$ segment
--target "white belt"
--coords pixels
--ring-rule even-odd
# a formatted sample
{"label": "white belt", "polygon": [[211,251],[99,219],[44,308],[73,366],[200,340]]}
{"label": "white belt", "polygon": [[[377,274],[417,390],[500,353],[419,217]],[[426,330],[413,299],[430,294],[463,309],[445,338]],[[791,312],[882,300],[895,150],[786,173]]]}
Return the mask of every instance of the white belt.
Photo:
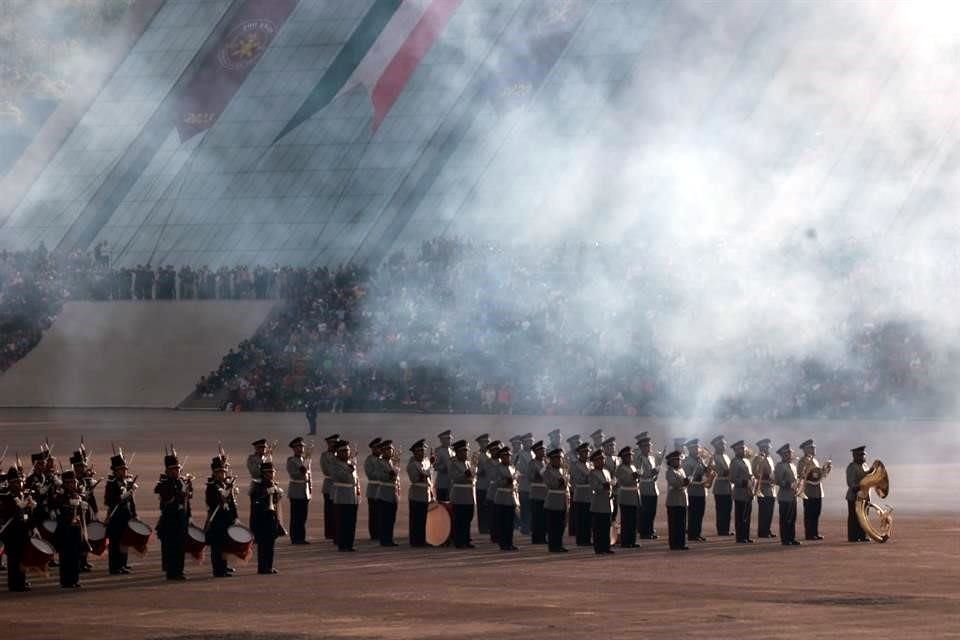
{"label": "white belt", "polygon": [[649,479],[640,479],[639,482],[647,484],[653,483],[657,482],[655,478],[651,478]]}
{"label": "white belt", "polygon": [[568,492],[565,490],[560,490],[550,489],[549,491],[548,489],[548,494],[560,494],[567,495]]}
{"label": "white belt", "polygon": [[821,483],[821,481],[811,481],[807,480],[806,483],[812,485],[820,485]]}
{"label": "white belt", "polygon": [[472,488],[475,486],[472,484],[458,483],[454,483],[453,482],[452,487],[467,487]]}
{"label": "white belt", "polygon": [[639,487],[628,486],[626,487],[618,487],[618,490],[623,491],[639,491]]}
{"label": "white belt", "polygon": [[513,492],[513,488],[511,487],[509,488],[497,488],[497,491],[510,492],[512,493]]}
{"label": "white belt", "polygon": [[592,486],[589,484],[576,484],[575,487],[578,488],[589,488]]}
{"label": "white belt", "polygon": [[368,486],[391,484],[392,483],[388,483],[380,481],[368,480],[367,483]]}
{"label": "white belt", "polygon": [[333,486],[338,487],[345,487],[354,488],[357,486],[353,483],[343,483],[335,482],[334,481]]}
{"label": "white belt", "polygon": [[530,487],[532,488],[535,487],[539,488],[548,486],[544,483],[530,483]]}

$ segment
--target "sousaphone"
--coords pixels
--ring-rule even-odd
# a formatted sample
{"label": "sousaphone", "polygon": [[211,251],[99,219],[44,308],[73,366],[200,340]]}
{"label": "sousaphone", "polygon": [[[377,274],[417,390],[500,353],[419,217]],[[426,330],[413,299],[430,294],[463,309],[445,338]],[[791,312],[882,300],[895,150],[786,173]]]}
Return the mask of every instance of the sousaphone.
{"label": "sousaphone", "polygon": [[892,507],[879,503],[875,503],[870,500],[870,490],[874,490],[880,498],[885,499],[889,493],[889,477],[884,464],[879,460],[875,460],[870,472],[860,481],[855,507],[856,516],[861,526],[868,537],[875,542],[884,543],[889,539],[892,531],[893,511]]}

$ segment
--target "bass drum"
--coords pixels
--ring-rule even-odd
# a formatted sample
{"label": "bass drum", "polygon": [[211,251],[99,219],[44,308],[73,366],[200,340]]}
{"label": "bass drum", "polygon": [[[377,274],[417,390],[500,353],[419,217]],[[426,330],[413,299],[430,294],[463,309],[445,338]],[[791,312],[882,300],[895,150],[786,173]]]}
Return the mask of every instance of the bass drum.
{"label": "bass drum", "polygon": [[97,521],[93,521],[86,525],[88,542],[91,548],[90,553],[98,557],[103,555],[107,547],[106,526],[101,522]]}
{"label": "bass drum", "polygon": [[198,562],[203,561],[204,551],[206,546],[205,535],[203,529],[191,523],[188,527],[185,542],[185,551],[193,557]]}
{"label": "bass drum", "polygon": [[240,524],[236,524],[229,527],[227,531],[227,542],[224,548],[223,553],[234,557],[241,561],[245,561],[250,557],[254,541],[254,537],[250,529]]}
{"label": "bass drum", "polygon": [[431,503],[428,509],[426,525],[426,542],[432,546],[441,546],[445,544],[450,540],[452,532],[452,505],[448,502],[443,502],[439,503]]}

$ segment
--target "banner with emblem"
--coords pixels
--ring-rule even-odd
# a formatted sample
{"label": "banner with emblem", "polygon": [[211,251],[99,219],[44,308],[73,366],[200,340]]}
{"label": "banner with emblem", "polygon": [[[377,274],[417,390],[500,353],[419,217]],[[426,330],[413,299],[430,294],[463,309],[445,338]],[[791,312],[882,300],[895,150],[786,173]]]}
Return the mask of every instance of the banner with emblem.
{"label": "banner with emblem", "polygon": [[182,142],[211,127],[236,93],[252,69],[263,55],[297,4],[299,0],[247,0],[227,27],[221,42],[209,52],[180,98],[176,112],[176,125]]}

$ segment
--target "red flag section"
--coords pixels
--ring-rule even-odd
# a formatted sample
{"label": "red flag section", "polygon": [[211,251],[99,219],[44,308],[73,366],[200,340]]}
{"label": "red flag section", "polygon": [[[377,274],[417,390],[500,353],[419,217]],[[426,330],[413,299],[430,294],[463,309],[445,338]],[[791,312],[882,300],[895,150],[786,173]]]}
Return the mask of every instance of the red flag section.
{"label": "red flag section", "polygon": [[209,52],[179,100],[176,125],[182,142],[211,127],[229,103],[252,69],[262,56],[297,4],[298,0],[247,0],[232,21],[220,43]]}

